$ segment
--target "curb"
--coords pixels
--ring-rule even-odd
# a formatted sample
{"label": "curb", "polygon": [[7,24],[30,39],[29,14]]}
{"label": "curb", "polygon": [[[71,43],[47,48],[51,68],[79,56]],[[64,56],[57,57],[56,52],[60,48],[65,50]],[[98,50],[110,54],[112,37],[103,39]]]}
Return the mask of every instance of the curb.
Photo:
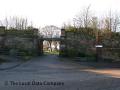
{"label": "curb", "polygon": [[[21,65],[23,62],[18,59],[20,58],[11,57],[4,55],[0,55],[0,58],[6,61],[10,61],[6,63],[7,62],[3,63],[4,64],[5,64],[5,66],[3,65],[3,67],[0,67],[1,72],[3,70],[7,70],[15,68]],[[2,64],[1,64],[1,65],[2,65]]]}
{"label": "curb", "polygon": [[[9,66],[10,67],[0,68],[0,71],[7,70],[9,70],[17,67],[23,64],[24,63],[25,63],[32,60],[33,59],[26,61],[22,61],[20,62],[15,65]],[[16,59],[17,59],[17,58],[16,57]],[[10,59],[9,58],[9,60],[10,60]],[[14,62],[13,61],[13,63],[14,63]]]}
{"label": "curb", "polygon": [[19,63],[15,65],[9,67],[1,68],[0,67],[0,71],[7,70],[9,70],[17,67],[21,65],[23,62]]}

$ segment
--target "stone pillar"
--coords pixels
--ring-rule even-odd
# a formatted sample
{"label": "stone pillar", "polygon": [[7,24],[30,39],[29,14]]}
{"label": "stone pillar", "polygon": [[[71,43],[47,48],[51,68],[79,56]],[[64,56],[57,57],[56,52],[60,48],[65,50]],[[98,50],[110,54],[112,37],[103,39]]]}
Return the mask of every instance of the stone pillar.
{"label": "stone pillar", "polygon": [[60,51],[59,55],[61,56],[65,56],[66,54],[66,45],[65,41],[66,43],[65,38],[66,35],[65,34],[65,29],[61,29],[61,38],[60,36],[61,39],[60,44],[60,48],[59,53]]}
{"label": "stone pillar", "polygon": [[5,26],[0,26],[0,30],[5,30]]}
{"label": "stone pillar", "polygon": [[4,26],[0,26],[0,35],[4,35],[5,33],[5,27]]}
{"label": "stone pillar", "polygon": [[39,29],[35,28],[32,30],[34,31],[34,35],[37,36],[38,36],[38,30]]}
{"label": "stone pillar", "polygon": [[41,55],[43,54],[43,41],[44,40],[40,39],[38,41],[38,54]]}
{"label": "stone pillar", "polygon": [[5,47],[5,44],[4,46],[6,38],[5,27],[4,26],[0,26],[0,38],[1,36],[0,47],[3,48]]}

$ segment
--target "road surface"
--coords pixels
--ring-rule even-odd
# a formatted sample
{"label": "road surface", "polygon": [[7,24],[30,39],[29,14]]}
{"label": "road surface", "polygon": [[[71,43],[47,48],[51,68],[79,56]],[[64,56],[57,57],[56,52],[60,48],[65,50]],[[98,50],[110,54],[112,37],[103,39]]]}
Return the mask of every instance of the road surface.
{"label": "road surface", "polygon": [[114,70],[108,69],[96,69],[88,65],[89,66],[76,62],[70,61],[67,59],[61,58],[57,56],[53,55],[46,55],[48,56],[44,56],[38,57],[23,64],[17,67],[7,70],[0,71],[0,90],[120,90],[120,70],[118,69],[112,69]]}

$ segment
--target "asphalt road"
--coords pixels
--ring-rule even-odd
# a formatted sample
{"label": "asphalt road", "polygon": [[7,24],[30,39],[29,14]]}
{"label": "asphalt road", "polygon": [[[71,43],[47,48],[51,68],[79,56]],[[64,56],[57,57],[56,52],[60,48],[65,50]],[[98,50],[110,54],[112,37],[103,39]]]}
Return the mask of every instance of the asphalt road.
{"label": "asphalt road", "polygon": [[[0,90],[120,90],[120,70],[114,68],[113,72],[112,69],[96,69],[88,65],[83,64],[76,62],[70,61],[67,59],[58,57],[54,55],[48,55],[46,56],[38,57],[23,64],[15,68],[8,70],[0,71]],[[108,71],[110,72],[107,72]]]}

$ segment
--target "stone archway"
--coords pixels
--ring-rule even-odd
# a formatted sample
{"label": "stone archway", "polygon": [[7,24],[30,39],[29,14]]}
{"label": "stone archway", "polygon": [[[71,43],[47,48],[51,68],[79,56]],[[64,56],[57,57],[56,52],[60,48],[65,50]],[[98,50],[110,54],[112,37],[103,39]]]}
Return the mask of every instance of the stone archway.
{"label": "stone archway", "polygon": [[[64,53],[66,52],[64,52],[66,47],[62,47],[66,45],[65,42],[65,29],[61,29],[61,36],[58,38],[44,38],[46,37],[40,38],[38,40],[38,50],[39,54],[44,54],[45,49],[49,49],[51,46],[52,50],[51,51],[55,50],[53,49],[57,50],[58,54],[61,55]],[[46,45],[49,41],[51,44],[52,45]],[[55,45],[56,43],[56,47]]]}

